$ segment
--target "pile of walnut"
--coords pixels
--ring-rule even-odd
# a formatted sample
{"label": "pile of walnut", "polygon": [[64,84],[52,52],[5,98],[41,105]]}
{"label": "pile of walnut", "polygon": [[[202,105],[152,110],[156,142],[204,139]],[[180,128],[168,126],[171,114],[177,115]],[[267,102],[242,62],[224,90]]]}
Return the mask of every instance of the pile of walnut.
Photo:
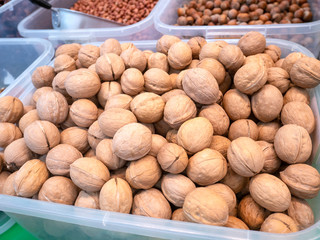
{"label": "pile of walnut", "polygon": [[310,98],[306,88],[314,88],[320,81],[320,61],[295,52],[282,59],[280,47],[272,45],[266,46],[266,39],[260,33],[250,32],[239,40],[238,45],[232,45],[222,41],[208,43],[201,37],[191,38],[187,44],[174,36],[163,36],[157,41],[156,52],[139,50],[131,43],[120,44],[117,40],[108,39],[100,46],[72,44],[62,45],[57,49],[53,67],[47,66],[37,67],[32,76],[32,82],[37,89],[32,96],[31,105],[24,106],[19,99],[7,96],[0,99],[0,145],[4,150],[1,168],[5,169],[0,175],[0,192],[6,194],[65,204],[152,217],[279,233],[293,232],[307,228],[314,223],[314,215],[306,200],[317,196],[320,189],[320,176],[317,170],[306,163],[310,157],[312,149],[310,134],[315,130],[315,119],[309,104]]}

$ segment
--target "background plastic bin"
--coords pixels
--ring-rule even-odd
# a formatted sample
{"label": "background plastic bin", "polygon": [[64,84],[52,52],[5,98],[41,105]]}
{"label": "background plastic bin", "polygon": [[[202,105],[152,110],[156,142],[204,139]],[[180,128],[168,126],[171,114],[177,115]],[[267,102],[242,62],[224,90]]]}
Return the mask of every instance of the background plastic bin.
{"label": "background plastic bin", "polygon": [[37,7],[28,0],[12,0],[1,7],[0,8],[0,36],[1,38],[8,37],[18,37],[20,36],[17,29],[17,26],[20,21],[35,10]]}
{"label": "background plastic bin", "polygon": [[208,39],[212,38],[216,39],[221,38],[239,38],[247,32],[250,31],[257,31],[269,38],[276,38],[288,40],[298,43],[306,47],[318,58],[320,51],[320,0],[308,0],[313,14],[313,22],[297,24],[282,24],[260,25],[244,25],[230,26],[226,25],[216,26],[175,26],[178,17],[177,13],[177,9],[191,0],[176,0],[174,1],[166,1],[156,15],[154,19],[156,29],[163,34],[175,35],[181,38],[190,38],[194,36],[202,36]]}
{"label": "background plastic bin", "polygon": [[[26,88],[26,84],[30,84],[29,80],[33,71],[36,67],[48,64],[51,60],[54,54],[54,50],[50,42],[46,40],[42,39],[38,39],[8,38],[0,39],[0,88],[7,87],[4,91],[0,96],[9,94],[20,94]],[[11,85],[8,87],[9,83]]]}
{"label": "background plastic bin", "polygon": [[[86,239],[128,239],[132,240],[155,239],[178,239],[183,240],[206,239],[252,239],[256,240],[263,239],[281,239],[285,240],[294,239],[312,239],[319,238],[320,234],[320,224],[319,220],[320,206],[320,196],[310,201],[317,223],[309,228],[299,232],[288,234],[271,234],[255,231],[251,231],[191,223],[166,220],[111,212],[77,207],[35,200],[4,195],[0,195],[0,210],[4,211],[11,217],[38,238],[43,239],[75,239],[79,240]],[[320,102],[320,86],[315,89],[311,90],[311,106],[315,114],[317,121],[316,128],[313,135],[313,165],[320,171],[320,159],[318,155],[320,135],[320,127],[319,106],[317,102]],[[308,56],[313,56],[311,52],[297,44],[282,40],[268,39],[266,43],[278,45],[282,50],[283,57],[294,51],[302,52]],[[26,104],[28,104],[35,89],[32,85],[29,77],[25,82],[29,83],[23,94],[18,97]],[[133,42],[136,46],[142,50],[150,49],[155,51],[156,41],[143,41],[141,42]],[[226,40],[230,43],[236,44],[238,40]],[[12,95],[10,91],[7,95]]]}
{"label": "background plastic bin", "polygon": [[[55,47],[63,43],[73,42],[84,43],[95,41],[103,41],[109,38],[115,38],[119,40],[152,40],[157,39],[162,35],[156,31],[153,20],[155,13],[161,9],[164,2],[169,0],[159,0],[156,5],[150,13],[148,17],[137,23],[123,27],[109,28],[95,28],[85,29],[65,30],[61,31],[53,29],[51,22],[51,11],[44,9],[39,9],[24,19],[18,26],[19,33],[24,37],[28,37],[45,38],[51,41],[54,46]],[[53,0],[49,2],[56,7],[62,7],[69,8],[78,0]]]}

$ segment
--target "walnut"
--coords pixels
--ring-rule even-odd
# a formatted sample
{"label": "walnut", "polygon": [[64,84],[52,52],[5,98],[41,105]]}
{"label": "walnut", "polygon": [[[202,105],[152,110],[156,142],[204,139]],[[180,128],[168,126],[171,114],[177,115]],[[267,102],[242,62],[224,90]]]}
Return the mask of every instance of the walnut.
{"label": "walnut", "polygon": [[58,47],[55,52],[55,57],[56,57],[63,54],[69,55],[71,57],[75,60],[79,59],[78,58],[78,53],[81,47],[81,45],[76,43],[71,43],[73,44],[64,44]]}
{"label": "walnut", "polygon": [[249,97],[245,94],[236,89],[230,89],[224,94],[223,101],[223,108],[230,118],[230,119],[234,121],[240,119],[245,119],[249,117],[251,113],[251,105]]}
{"label": "walnut", "polygon": [[273,62],[277,62],[280,59],[281,55],[281,51],[280,47],[279,47],[275,45],[270,45],[266,46],[264,53],[268,54],[268,55],[272,58]]}
{"label": "walnut", "polygon": [[72,120],[77,126],[82,127],[89,127],[93,122],[97,120],[98,116],[98,109],[95,104],[91,101],[87,99],[81,99],[74,101],[70,108],[70,113],[69,113]]}
{"label": "walnut", "polygon": [[264,232],[277,233],[287,233],[296,232],[299,230],[293,219],[287,215],[282,213],[274,213],[268,216],[264,222],[261,227],[260,231]]}
{"label": "walnut", "polygon": [[267,69],[267,82],[272,85],[278,88],[283,95],[289,88],[291,81],[290,83],[289,75],[284,69],[277,67],[272,67]]}
{"label": "walnut", "polygon": [[107,102],[111,97],[122,93],[121,89],[121,85],[117,82],[113,81],[109,82],[105,82],[101,84],[101,87],[97,95],[100,105],[104,108]]}
{"label": "walnut", "polygon": [[96,72],[99,76],[101,80],[106,81],[116,80],[120,78],[122,74],[125,70],[125,65],[121,57],[116,54],[112,53],[108,53],[99,57],[96,62],[95,66],[95,70]]}
{"label": "walnut", "polygon": [[99,194],[98,192],[88,193],[84,191],[80,191],[76,200],[74,204],[75,206],[79,207],[96,209],[100,209],[99,204]]}
{"label": "walnut", "polygon": [[90,147],[88,141],[88,131],[85,129],[77,127],[69,127],[61,132],[61,144],[68,144],[74,147],[79,150],[82,154],[86,153],[89,149]]}
{"label": "walnut", "polygon": [[54,91],[56,91],[60,93],[67,98],[68,97],[70,97],[67,92],[64,84],[66,79],[70,72],[71,71],[61,71],[55,76],[52,82],[52,86]]}
{"label": "walnut", "polygon": [[163,53],[167,55],[169,49],[173,44],[181,41],[178,37],[169,35],[164,35],[157,41],[156,48],[157,52],[159,52]]}
{"label": "walnut", "polygon": [[209,71],[214,77],[219,85],[222,84],[225,78],[226,72],[223,65],[218,61],[216,59],[210,58],[204,58],[195,66],[198,68],[203,68]]}
{"label": "walnut", "polygon": [[169,74],[162,70],[158,68],[151,68],[144,73],[144,77],[145,83],[144,81],[146,91],[152,92],[158,94],[162,94],[172,89],[172,83],[170,79]]}
{"label": "walnut", "polygon": [[38,66],[32,74],[32,77],[31,77],[33,85],[36,87],[34,88],[39,88],[52,85],[52,82],[56,74],[53,67],[49,66],[40,66],[39,68]]}
{"label": "walnut", "polygon": [[166,144],[167,143],[169,142],[162,136],[157,134],[152,134],[152,142],[151,151],[150,149],[149,155],[156,157],[157,157],[157,155],[162,146]]}
{"label": "walnut", "polygon": [[282,68],[288,72],[290,74],[291,69],[297,60],[298,60],[305,57],[307,56],[302,53],[298,52],[293,52],[289,54],[284,58],[282,65],[281,64],[281,68]]}
{"label": "walnut", "polygon": [[202,37],[192,37],[187,43],[190,47],[192,51],[192,58],[197,59],[199,58],[199,55],[203,46],[207,44],[207,41]]}
{"label": "walnut", "polygon": [[240,219],[233,216],[229,216],[227,224],[226,223],[225,227],[236,228],[240,229],[249,230],[248,226]]}
{"label": "walnut", "polygon": [[240,137],[248,137],[254,139],[252,140],[257,140],[258,138],[258,128],[255,122],[249,119],[240,119],[238,120],[237,120],[231,124],[229,129],[228,138],[232,141]]}
{"label": "walnut", "polygon": [[301,230],[306,229],[314,224],[314,216],[312,208],[310,206],[306,200],[294,197],[293,198],[292,196],[290,205],[287,211],[288,211],[288,215],[294,220],[300,231]]}
{"label": "walnut", "polygon": [[47,92],[52,91],[53,91],[53,88],[51,87],[42,87],[38,89],[35,89],[37,90],[33,93],[31,101],[31,105],[35,107],[38,99],[41,95]]}
{"label": "walnut", "polygon": [[278,121],[275,121],[266,123],[262,122],[258,122],[257,126],[258,128],[258,140],[267,141],[265,142],[273,143],[274,141],[275,136],[277,132],[281,126],[279,122]]}
{"label": "walnut", "polygon": [[0,98],[0,122],[5,122],[14,123],[18,122],[23,115],[24,110],[23,105],[23,104],[18,98],[10,96],[5,96]]}
{"label": "walnut", "polygon": [[227,173],[225,177],[221,180],[221,183],[223,183],[230,187],[236,194],[240,192],[245,188],[249,181],[249,179],[248,177],[244,177],[236,173],[230,166],[230,164],[228,164]]}
{"label": "walnut", "polygon": [[310,98],[309,94],[307,90],[299,87],[294,87],[296,86],[292,87],[285,93],[283,100],[284,105],[285,105],[289,102],[294,101],[298,101],[303,102],[309,105],[310,103]]}
{"label": "walnut", "polygon": [[162,98],[165,103],[166,103],[170,100],[169,99],[178,95],[186,95],[186,94],[183,90],[179,89],[174,89],[172,90],[171,90],[161,95]]}
{"label": "walnut", "polygon": [[219,54],[221,50],[224,46],[228,45],[228,43],[224,41],[214,41],[216,42],[211,42],[207,43],[204,45],[202,47],[199,54],[199,59],[201,60],[207,58],[212,58],[218,60]]}
{"label": "walnut", "polygon": [[175,210],[172,214],[171,220],[179,221],[183,221],[188,222],[188,220],[184,217],[183,210],[182,208],[179,208]]}
{"label": "walnut", "polygon": [[244,65],[247,64],[254,62],[262,61],[266,67],[268,69],[274,67],[275,65],[271,57],[267,54],[263,53],[259,53],[259,54],[252,55],[245,58]]}
{"label": "walnut", "polygon": [[266,47],[266,40],[264,36],[261,33],[257,32],[251,31],[242,36],[238,42],[238,45],[244,54],[246,56],[253,55],[264,52]]}
{"label": "walnut", "polygon": [[100,55],[100,48],[96,46],[88,44],[89,45],[85,45],[81,46],[81,47],[78,54],[78,59],[80,63],[83,67],[88,68],[88,67],[96,62]]}
{"label": "walnut", "polygon": [[118,55],[120,55],[122,51],[121,45],[118,40],[111,38],[109,38],[102,43],[100,47],[100,54],[101,56],[105,54],[112,53]]}
{"label": "walnut", "polygon": [[98,121],[96,121],[89,127],[88,132],[88,142],[89,144],[92,149],[96,150],[97,145],[104,139],[108,137],[102,132],[102,131],[99,125]]}
{"label": "walnut", "polygon": [[122,58],[126,68],[136,68],[142,72],[145,70],[147,64],[147,60],[143,52],[136,48],[130,48],[128,49],[123,51],[120,56]]}
{"label": "walnut", "polygon": [[170,66],[171,67],[179,70],[183,69],[191,63],[192,59],[192,51],[190,47],[187,43],[180,41],[176,43],[175,43],[169,48],[168,53],[168,62]]}
{"label": "walnut", "polygon": [[2,191],[1,194],[3,194],[13,196],[17,196],[15,190],[14,185],[15,177],[17,173],[17,172],[18,171],[14,172],[7,177],[3,185]]}
{"label": "walnut", "polygon": [[129,68],[124,71],[121,77],[121,87],[123,92],[131,96],[137,95],[138,94],[144,90],[144,86],[145,82],[143,74],[138,69],[134,68]]}
{"label": "walnut", "polygon": [[148,64],[148,69],[154,68],[158,68],[166,72],[170,71],[169,70],[169,67],[168,60],[166,55],[162,53],[156,52],[157,53],[152,53],[149,57],[147,62]]}
{"label": "walnut", "polygon": [[132,100],[132,97],[126,94],[119,94],[109,97],[109,98],[105,106],[105,110],[112,108],[122,108],[128,110],[130,109],[130,104]]}
{"label": "walnut", "polygon": [[219,62],[220,62],[224,65],[227,70],[230,70],[234,72],[236,71],[243,65],[245,57],[240,48],[237,46],[229,44],[223,46],[219,53],[218,58]]}
{"label": "walnut", "polygon": [[65,54],[60,54],[62,55],[57,56],[54,61],[54,71],[57,73],[64,71],[71,71],[76,70],[76,64],[74,59],[70,56]]}
{"label": "walnut", "polygon": [[221,136],[217,135],[213,135],[215,136],[212,136],[212,141],[210,147],[210,148],[219,152],[225,157],[223,158],[227,158],[227,150],[229,147],[231,143],[231,142],[228,138]]}
{"label": "walnut", "polygon": [[257,143],[259,144],[262,149],[265,161],[264,160],[264,165],[262,171],[263,172],[268,173],[272,173],[276,172],[279,168],[281,164],[281,160],[278,157],[275,151],[273,144],[263,141],[258,141]]}
{"label": "walnut", "polygon": [[7,147],[9,144],[18,139],[22,137],[22,134],[19,128],[13,124],[11,123],[4,122],[0,122],[0,147],[3,148]]}
{"label": "walnut", "polygon": [[112,146],[112,140],[110,139],[103,139],[97,146],[96,151],[96,155],[97,159],[101,161],[103,163],[111,170],[115,170],[120,168],[124,166],[126,162],[122,159],[115,155]]}

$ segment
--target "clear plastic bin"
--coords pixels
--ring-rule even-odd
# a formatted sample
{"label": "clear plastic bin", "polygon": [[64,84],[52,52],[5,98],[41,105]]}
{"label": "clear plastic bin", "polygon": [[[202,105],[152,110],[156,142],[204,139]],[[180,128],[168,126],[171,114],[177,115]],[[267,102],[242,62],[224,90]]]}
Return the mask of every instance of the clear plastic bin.
{"label": "clear plastic bin", "polygon": [[154,19],[156,29],[163,34],[175,35],[181,38],[190,38],[196,36],[202,36],[208,39],[229,38],[234,39],[239,38],[247,32],[250,31],[257,31],[269,38],[276,38],[283,39],[298,43],[306,47],[318,58],[320,51],[320,0],[308,0],[313,14],[313,22],[296,24],[282,24],[260,25],[244,25],[230,26],[226,25],[216,26],[175,26],[178,17],[177,13],[177,9],[191,0],[176,0],[174,1],[166,1],[162,7],[157,13]]}
{"label": "clear plastic bin", "polygon": [[[155,13],[161,9],[164,2],[169,0],[159,0],[155,7],[146,18],[139,22],[134,24],[123,27],[107,28],[94,28],[86,29],[64,30],[54,30],[51,23],[51,14],[50,10],[43,9],[39,9],[20,22],[18,26],[19,33],[24,37],[32,37],[49,39],[55,47],[61,44],[71,42],[86,43],[94,41],[103,41],[108,38],[115,38],[119,40],[153,40],[157,39],[162,35],[156,31],[153,20]],[[53,0],[49,2],[54,6],[59,7],[69,8],[78,0]]]}
{"label": "clear plastic bin", "polygon": [[[193,223],[181,222],[124,214],[92,209],[88,209],[65,205],[46,202],[24,198],[0,195],[0,210],[4,211],[27,230],[40,239],[75,239],[79,240],[86,239],[121,239],[125,240],[163,239],[182,239],[186,240],[203,239],[252,239],[256,240],[263,239],[299,240],[304,239],[315,239],[320,237],[320,222],[318,222],[320,210],[320,196],[310,201],[317,223],[305,230],[299,232],[288,234],[271,234],[260,232],[197,224]],[[317,121],[316,129],[313,135],[313,165],[320,171],[319,146],[320,134],[319,123],[320,119],[319,114],[320,90],[320,86],[315,89],[311,90],[311,106],[315,114]],[[269,39],[266,43],[278,45],[282,50],[283,57],[294,51],[302,52],[308,56],[313,57],[312,53],[303,47],[294,43],[282,40]],[[28,86],[19,98],[27,105],[31,99],[32,94],[35,90],[31,83],[31,79],[27,77]],[[143,41],[141,42],[133,42],[136,46],[142,50],[150,49],[155,51],[156,41]],[[229,43],[236,44],[238,40],[227,40]]]}
{"label": "clear plastic bin", "polygon": [[20,21],[35,10],[37,7],[28,0],[12,0],[1,7],[0,8],[0,36],[1,38],[8,37],[18,37],[20,36],[17,29],[17,26]]}
{"label": "clear plastic bin", "polygon": [[30,82],[29,81],[32,73],[36,67],[48,64],[51,60],[54,55],[54,50],[50,42],[46,40],[42,39],[36,39],[28,38],[30,39],[18,38],[2,38],[0,41],[0,89],[6,86],[6,89],[2,92],[0,96],[9,95],[15,95],[19,96],[23,92],[24,92]]}

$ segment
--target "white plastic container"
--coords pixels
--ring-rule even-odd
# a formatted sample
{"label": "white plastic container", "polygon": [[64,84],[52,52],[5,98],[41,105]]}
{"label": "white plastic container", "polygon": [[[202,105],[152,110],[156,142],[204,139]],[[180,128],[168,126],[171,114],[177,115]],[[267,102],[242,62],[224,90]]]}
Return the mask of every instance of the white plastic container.
{"label": "white plastic container", "polygon": [[[310,201],[313,210],[315,214],[316,224],[305,230],[299,232],[288,234],[270,234],[256,231],[252,231],[181,222],[131,215],[77,207],[58,204],[35,200],[10,196],[0,195],[0,210],[4,211],[22,226],[40,239],[75,239],[79,240],[86,239],[128,239],[132,240],[155,239],[181,239],[185,240],[204,239],[252,239],[256,240],[263,239],[299,240],[304,239],[315,239],[320,237],[320,224],[319,220],[320,206],[320,196]],[[311,106],[315,114],[317,120],[317,124],[313,136],[313,165],[320,171],[319,147],[320,133],[319,101],[320,103],[320,86],[315,89],[311,90]],[[282,40],[269,39],[266,43],[278,45],[282,50],[283,57],[294,51],[302,52],[308,56],[313,57],[312,53],[303,47],[294,43]],[[26,78],[27,87],[20,98],[27,105],[36,89],[32,86],[30,78]],[[150,49],[155,51],[156,41],[143,41],[141,42],[133,42],[136,46],[142,50]],[[236,44],[238,40],[225,40],[230,43]]]}
{"label": "white plastic container", "polygon": [[[139,22],[134,24],[123,27],[109,28],[94,28],[86,29],[64,30],[56,30],[52,28],[51,19],[51,11],[44,9],[39,9],[20,22],[18,26],[19,33],[24,37],[28,37],[45,38],[52,42],[55,47],[63,43],[75,42],[84,43],[95,41],[103,41],[109,38],[115,38],[119,40],[152,40],[157,39],[162,35],[155,30],[153,19],[155,15],[155,13],[161,9],[164,2],[169,0],[159,0],[157,4],[146,18]],[[78,0],[54,0],[50,1],[51,6],[69,8]]]}
{"label": "white plastic container", "polygon": [[30,78],[32,73],[36,67],[48,64],[51,60],[54,55],[54,50],[50,42],[46,40],[42,39],[36,39],[28,38],[30,39],[18,38],[2,38],[0,41],[0,90],[3,86],[7,88],[2,92],[0,96],[8,95],[12,95],[19,96],[30,84]]}
{"label": "white plastic container", "polygon": [[301,44],[307,48],[318,58],[320,51],[320,0],[308,0],[313,14],[313,22],[296,24],[281,24],[259,25],[243,25],[231,26],[227,25],[215,26],[175,26],[178,17],[177,13],[177,9],[191,0],[176,0],[174,1],[166,1],[161,9],[157,13],[154,19],[156,29],[163,34],[175,35],[181,38],[190,38],[196,36],[202,36],[208,39],[230,38],[233,39],[239,38],[247,32],[252,31],[258,31],[268,38],[276,38],[288,40]]}
{"label": "white plastic container", "polygon": [[19,37],[19,34],[17,28],[18,23],[24,18],[38,8],[28,0],[12,0],[0,7],[0,36],[1,38],[8,37]]}

